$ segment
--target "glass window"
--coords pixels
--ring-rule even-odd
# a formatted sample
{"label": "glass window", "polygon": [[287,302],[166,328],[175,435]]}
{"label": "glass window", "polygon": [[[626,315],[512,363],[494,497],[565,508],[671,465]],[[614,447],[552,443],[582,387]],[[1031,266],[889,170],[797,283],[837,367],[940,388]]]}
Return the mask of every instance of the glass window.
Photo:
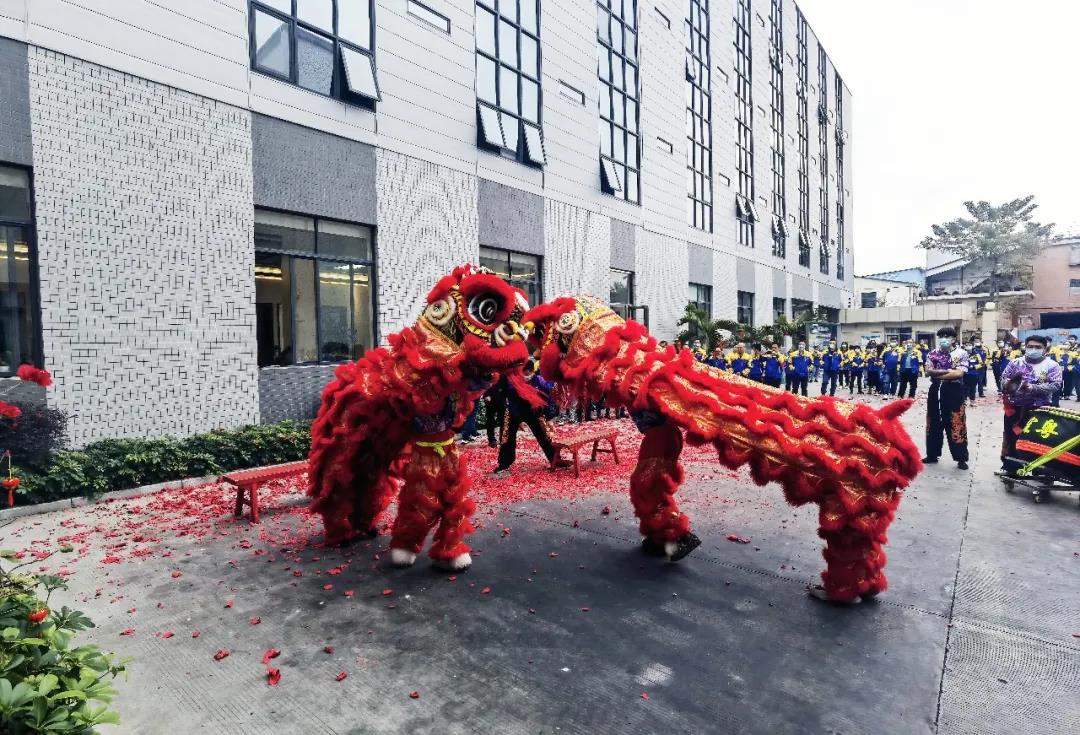
{"label": "glass window", "polygon": [[[640,203],[637,184],[639,169],[639,142],[634,135],[638,128],[638,106],[639,92],[633,51],[637,32],[636,10],[633,3],[608,2],[600,0],[597,9],[597,29],[600,91],[599,95],[601,156],[610,156],[623,165],[611,172],[604,172],[605,165],[601,162],[601,191],[634,203]],[[619,181],[617,186],[612,185],[613,180],[610,174],[615,174]]]}
{"label": "glass window", "polygon": [[750,326],[754,326],[754,292],[737,291],[737,321]]}
{"label": "glass window", "polygon": [[786,317],[786,299],[782,298],[777,298],[773,297],[773,314],[774,320],[782,317]]}
{"label": "glass window", "polygon": [[255,246],[258,251],[267,250],[315,253],[315,229],[314,220],[310,218],[257,209],[255,213]]}
{"label": "glass window", "polygon": [[381,96],[379,92],[376,79],[373,59],[369,56],[343,45],[340,45],[346,76],[346,83],[350,92],[371,99],[380,100]]}
{"label": "glass window", "polygon": [[482,246],[480,250],[480,264],[516,287],[521,288],[525,293],[530,305],[539,304],[541,299],[541,257],[497,248]]}
{"label": "glass window", "polygon": [[691,282],[689,285],[689,303],[700,309],[711,316],[712,312],[712,285],[696,283]]}
{"label": "glass window", "polygon": [[541,130],[533,125],[527,124],[523,125],[525,135],[526,151],[527,160],[537,165],[542,166],[546,164],[546,155],[544,150]]}
{"label": "glass window", "polygon": [[0,167],[0,219],[17,220],[29,220],[31,216],[30,211],[30,196],[29,173],[20,169]]}
{"label": "glass window", "polygon": [[687,101],[686,110],[688,149],[688,224],[708,232],[713,231],[711,187],[705,188],[705,181],[712,177],[711,134],[711,70],[710,19],[707,3],[703,0],[689,0],[688,13],[684,23],[686,43],[687,69],[685,84]]}
{"label": "glass window", "polygon": [[[355,359],[374,346],[373,263],[372,230],[366,226],[256,210],[256,322],[259,366],[321,361],[330,362]],[[288,251],[308,253],[289,256]]]}
{"label": "glass window", "polygon": [[633,285],[633,272],[615,269],[610,269],[609,305],[632,305],[634,302]]}
{"label": "glass window", "polygon": [[349,41],[366,50],[371,50],[371,9],[367,0],[338,0],[338,35],[343,39]]}
{"label": "glass window", "polygon": [[505,147],[505,142],[499,120],[499,114],[492,108],[482,103],[479,107],[479,114],[481,139],[484,144],[499,149]]}
{"label": "glass window", "polygon": [[290,76],[290,24],[272,15],[256,10],[254,14],[254,57],[253,64],[255,68],[285,77]]}
{"label": "glass window", "polygon": [[250,5],[253,18],[251,49],[251,68],[278,76],[308,90],[324,95],[369,104],[380,99],[373,56],[372,20],[374,11],[373,0],[296,0],[295,14],[291,0],[253,0]]}
{"label": "glass window", "polygon": [[[493,103],[499,110],[504,150],[514,153],[518,160],[540,166],[544,165],[546,158],[529,143],[534,141],[530,133],[520,135],[520,122],[524,120],[539,127],[541,122],[540,49],[535,0],[531,4],[521,0],[476,0],[477,102]],[[477,144],[487,147],[494,146],[481,109]]]}
{"label": "glass window", "polygon": [[296,29],[297,84],[303,88],[329,96],[332,90],[334,67],[334,48],[332,40],[321,35],[302,28]]}

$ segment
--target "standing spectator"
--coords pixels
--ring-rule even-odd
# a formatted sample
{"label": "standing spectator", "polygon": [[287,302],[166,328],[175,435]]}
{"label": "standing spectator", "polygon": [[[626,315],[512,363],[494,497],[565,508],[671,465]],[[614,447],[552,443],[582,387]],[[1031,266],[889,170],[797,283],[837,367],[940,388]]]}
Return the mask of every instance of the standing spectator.
{"label": "standing spectator", "polygon": [[1062,395],[1071,395],[1073,387],[1069,369],[1076,346],[1075,335],[1069,335],[1065,343],[1050,348],[1048,356],[1056,362],[1062,368],[1063,374],[1063,386],[1059,393]]}
{"label": "standing spectator", "polygon": [[849,390],[849,395],[854,395],[855,387],[857,382],[858,394],[863,394],[863,377],[865,370],[865,352],[860,348],[853,348],[849,353],[849,382],[848,386]]}
{"label": "standing spectator", "polygon": [[727,356],[727,361],[732,373],[745,377],[749,375],[750,356],[745,350],[745,344],[739,341],[736,346],[735,350]]}
{"label": "standing spectator", "polygon": [[752,345],[752,353],[749,362],[747,377],[751,380],[758,382],[763,382],[764,376],[764,360],[760,343],[756,343]]}
{"label": "standing spectator", "polygon": [[985,370],[983,362],[979,352],[975,351],[974,345],[965,345],[964,349],[969,353],[964,365],[965,373],[963,380],[965,391],[970,405],[974,407],[976,394],[980,384],[980,372]]}
{"label": "standing spectator", "polygon": [[728,368],[727,360],[724,358],[721,347],[717,347],[713,349],[710,357],[706,360],[706,364],[717,369],[726,371]]}
{"label": "standing spectator", "polygon": [[1063,395],[1066,397],[1071,397],[1075,389],[1077,395],[1077,399],[1080,400],[1080,381],[1077,380],[1078,375],[1076,369],[1078,363],[1080,363],[1080,348],[1078,348],[1076,335],[1070,334],[1068,338],[1068,360],[1064,370]]}
{"label": "standing spectator", "polygon": [[926,373],[931,379],[927,408],[927,454],[922,461],[927,464],[937,463],[943,448],[943,437],[947,440],[951,456],[958,464],[959,469],[966,470],[968,457],[965,395],[963,381],[968,353],[956,346],[956,330],[951,327],[944,327],[938,330],[938,348],[927,354]]}
{"label": "standing spectator", "polygon": [[899,364],[901,353],[895,341],[890,343],[887,348],[883,352],[881,358],[882,388],[882,393],[886,395],[894,395],[898,389],[899,369]]}
{"label": "standing spectator", "polygon": [[991,367],[995,380],[996,387],[999,393],[1001,392],[1001,374],[1004,367],[1008,360],[1008,352],[1004,340],[999,340],[996,347],[991,354]]}
{"label": "standing spectator", "polygon": [[881,394],[881,360],[879,348],[871,348],[867,350],[866,365],[866,382],[868,394]]}
{"label": "standing spectator", "polygon": [[980,337],[973,337],[972,351],[978,354],[980,359],[980,365],[977,372],[978,376],[978,395],[980,398],[985,397],[985,392],[987,384],[987,367],[989,359],[989,354],[983,345]]}
{"label": "standing spectator", "polygon": [[772,387],[779,388],[781,384],[782,377],[784,373],[784,357],[780,352],[778,344],[774,343],[763,357],[763,372],[764,382]]}
{"label": "standing spectator", "polygon": [[681,353],[685,346],[681,339],[676,339],[674,343],[674,350],[676,355],[679,355]]}
{"label": "standing spectator", "polygon": [[918,380],[923,362],[921,353],[915,346],[911,339],[905,341],[898,363],[898,371],[899,381],[896,396],[902,398],[906,389],[908,392],[908,398],[914,398],[917,388]]}
{"label": "standing spectator", "polygon": [[825,395],[827,391],[830,396],[835,396],[838,378],[840,371],[843,358],[837,348],[835,341],[830,341],[826,352],[821,355],[821,373],[823,377],[821,387],[821,395]]}
{"label": "standing spectator", "polygon": [[695,360],[700,361],[704,361],[706,357],[706,352],[700,339],[694,339],[692,345],[692,350]]}
{"label": "standing spectator", "polygon": [[813,354],[807,351],[805,343],[800,341],[796,350],[790,353],[787,361],[791,376],[791,391],[802,396],[807,396],[807,391],[809,376],[815,358]]}
{"label": "standing spectator", "polygon": [[839,383],[841,388],[848,387],[850,376],[850,360],[852,351],[847,342],[842,342],[839,349],[841,357],[839,372]]}
{"label": "standing spectator", "polygon": [[1009,470],[1003,459],[1013,453],[1019,435],[1032,411],[1036,408],[1052,403],[1054,395],[1061,390],[1063,379],[1061,366],[1047,356],[1048,338],[1038,335],[1032,335],[1025,340],[1024,357],[1010,360],[1002,372],[1002,387],[1004,410],[1003,439],[1001,453],[1004,469]]}

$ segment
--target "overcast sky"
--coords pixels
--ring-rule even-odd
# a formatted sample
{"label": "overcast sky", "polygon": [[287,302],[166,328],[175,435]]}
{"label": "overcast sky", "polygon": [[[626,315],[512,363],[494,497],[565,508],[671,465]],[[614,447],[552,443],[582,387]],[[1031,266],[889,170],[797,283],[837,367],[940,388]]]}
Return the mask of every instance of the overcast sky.
{"label": "overcast sky", "polygon": [[962,201],[983,199],[997,203],[1028,194],[1036,195],[1036,220],[1058,223],[1058,231],[1080,232],[1080,0],[892,0],[798,0],[809,22],[853,94],[854,255],[856,275],[924,264],[926,252],[915,247],[933,224],[964,215]]}

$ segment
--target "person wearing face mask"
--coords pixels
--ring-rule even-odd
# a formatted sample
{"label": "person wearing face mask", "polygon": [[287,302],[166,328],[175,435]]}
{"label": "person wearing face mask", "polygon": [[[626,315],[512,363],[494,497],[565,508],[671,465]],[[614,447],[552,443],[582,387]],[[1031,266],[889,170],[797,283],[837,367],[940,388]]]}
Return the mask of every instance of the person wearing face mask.
{"label": "person wearing face mask", "polygon": [[887,348],[882,352],[881,359],[881,391],[883,395],[894,395],[898,387],[899,371],[899,361],[902,354],[896,342],[890,342]]}
{"label": "person wearing face mask", "polygon": [[791,377],[791,392],[807,397],[807,389],[810,372],[815,358],[811,352],[807,351],[805,343],[800,341],[796,349],[788,354],[788,364]]}
{"label": "person wearing face mask", "polygon": [[1063,367],[1063,382],[1062,397],[1071,397],[1075,389],[1080,398],[1080,386],[1077,386],[1074,371],[1077,361],[1080,357],[1077,344],[1077,338],[1076,334],[1070,334],[1056,361]]}
{"label": "person wearing face mask", "polygon": [[[1012,454],[1021,431],[1032,411],[1036,408],[1052,404],[1063,383],[1062,367],[1047,355],[1048,338],[1040,335],[1031,335],[1024,341],[1024,357],[1009,361],[1002,374],[1002,384],[1004,411],[1004,428],[1001,454],[1003,458]],[[1003,460],[1003,468],[1007,469]]]}
{"label": "person wearing face mask", "polygon": [[912,340],[907,339],[900,352],[897,364],[898,383],[895,396],[902,399],[906,390],[909,398],[914,398],[923,362],[922,355]]}
{"label": "person wearing face mask", "polygon": [[823,377],[821,385],[821,395],[825,395],[828,390],[829,396],[835,396],[836,389],[843,359],[841,354],[837,349],[836,341],[830,341],[827,350],[821,356],[821,372]]}
{"label": "person wearing face mask", "polygon": [[999,394],[1001,391],[1001,373],[1005,365],[1008,361],[1008,351],[1006,344],[1003,340],[999,340],[995,348],[990,354],[991,369],[995,379],[995,384]]}
{"label": "person wearing face mask", "polygon": [[847,342],[840,343],[839,352],[841,356],[841,361],[838,378],[839,378],[839,384],[842,388],[848,386],[850,375],[850,354],[851,350]]}
{"label": "person wearing face mask", "polygon": [[989,359],[989,354],[979,337],[974,337],[971,351],[979,356],[980,363],[977,369],[977,373],[978,381],[977,385],[978,397],[982,398],[985,397],[985,391],[987,383],[987,367]]}
{"label": "person wearing face mask", "polygon": [[937,463],[943,448],[943,438],[947,441],[952,458],[957,462],[959,469],[966,470],[968,457],[965,393],[963,382],[966,362],[969,356],[966,351],[956,346],[957,331],[951,327],[943,327],[937,331],[938,347],[927,355],[926,373],[931,379],[927,403],[927,454],[923,460],[924,464]]}
{"label": "person wearing face mask", "polygon": [[970,406],[974,406],[977,392],[980,390],[980,374],[985,374],[985,365],[980,354],[976,349],[976,345],[965,345],[964,349],[969,353],[963,366],[965,369],[965,374],[963,380]]}

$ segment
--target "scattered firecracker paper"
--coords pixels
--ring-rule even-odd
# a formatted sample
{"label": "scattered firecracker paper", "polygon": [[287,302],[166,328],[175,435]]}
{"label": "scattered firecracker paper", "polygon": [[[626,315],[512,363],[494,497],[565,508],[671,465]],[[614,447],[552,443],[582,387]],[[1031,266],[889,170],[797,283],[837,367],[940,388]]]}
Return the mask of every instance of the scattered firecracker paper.
{"label": "scattered firecracker paper", "polygon": [[227,649],[219,649],[213,656],[214,660],[220,661],[230,655],[230,651]]}
{"label": "scattered firecracker paper", "polygon": [[281,677],[281,673],[278,668],[268,667],[267,672],[267,684],[270,686],[276,686],[280,681]]}
{"label": "scattered firecracker paper", "polygon": [[263,654],[262,661],[264,665],[269,663],[270,660],[276,658],[281,654],[280,650],[274,648],[270,648]]}
{"label": "scattered firecracker paper", "polygon": [[413,699],[417,699],[421,696],[420,695],[419,691],[413,691],[409,693],[409,697]]}
{"label": "scattered firecracker paper", "polygon": [[341,672],[340,672],[335,676],[335,680],[339,682],[344,680],[348,676],[348,672],[343,671]]}
{"label": "scattered firecracker paper", "polygon": [[323,647],[323,651],[328,654],[333,654],[334,652],[334,646],[330,645],[327,645]]}

